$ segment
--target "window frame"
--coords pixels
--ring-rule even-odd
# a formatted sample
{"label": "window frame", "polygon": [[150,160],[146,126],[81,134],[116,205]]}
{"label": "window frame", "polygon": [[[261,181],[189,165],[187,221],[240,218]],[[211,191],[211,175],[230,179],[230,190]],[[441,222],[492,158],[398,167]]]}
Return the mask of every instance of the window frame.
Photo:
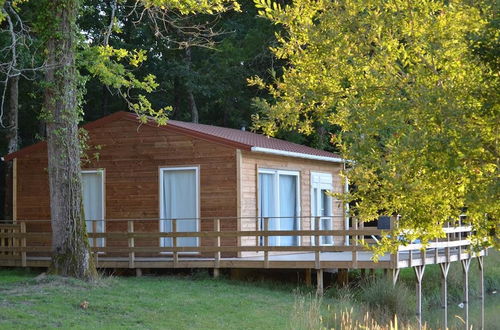
{"label": "window frame", "polygon": [[[196,194],[196,232],[200,232],[200,212],[201,196],[200,189],[201,191],[200,180],[200,166],[187,165],[185,166],[159,166],[159,181],[158,179],[159,186],[158,188],[159,192],[159,232],[165,232],[161,230],[164,225],[164,221],[171,220],[164,218],[165,212],[165,208],[163,204],[164,194],[163,192],[164,172],[167,171],[195,170],[195,174],[196,188],[195,186]],[[195,248],[200,246],[200,238],[195,236],[196,242]],[[160,236],[159,241],[159,247],[169,247],[161,243],[163,242],[162,238]],[[184,252],[181,254],[199,254],[199,252]],[[160,254],[174,254],[171,252],[160,252]]]}
{"label": "window frame", "polygon": [[[319,196],[316,195],[314,199],[315,199],[316,203],[320,205],[320,209],[322,206],[322,197],[321,192],[324,190],[333,191],[333,174],[328,172],[310,171],[310,189],[311,197],[310,195],[311,205],[310,209],[311,217],[311,229],[316,231],[315,221],[315,217],[318,217],[314,213],[313,200],[314,190],[318,188]],[[322,244],[321,237],[328,237],[326,236],[320,236],[319,241],[319,246],[334,246],[335,244],[333,235],[331,244]],[[332,229],[334,221],[333,210],[333,198],[330,198],[331,204],[330,206],[332,211],[331,222],[332,220]],[[311,236],[311,245],[315,245],[314,236]],[[327,182],[323,182],[322,179],[326,178],[328,176]],[[319,178],[316,182],[315,178]],[[324,216],[320,216],[319,215],[320,219]],[[321,219],[319,224],[321,226]],[[318,205],[314,206],[318,208]]]}
{"label": "window frame", "polygon": [[[280,175],[286,175],[295,176],[297,181],[296,188],[296,194],[297,212],[296,216],[297,220],[297,230],[301,230],[302,226],[301,215],[301,175],[300,171],[296,170],[287,170],[259,167],[257,170],[257,187],[256,191],[257,197],[257,214],[259,226],[258,230],[263,230],[263,217],[260,216],[261,212],[260,205],[261,205],[260,186],[261,185],[260,178],[260,174],[274,174],[273,183],[276,193],[276,197],[274,202],[274,206],[278,213],[281,213],[280,205],[279,178]],[[297,246],[301,246],[302,241],[302,237],[299,235],[295,235],[292,237],[297,237]],[[277,236],[277,242],[276,246],[281,246],[281,240],[282,236]],[[279,221],[277,230],[281,230],[280,221]],[[263,245],[261,241],[262,237],[259,240],[259,244]]]}
{"label": "window frame", "polygon": [[[100,174],[101,176],[101,185],[102,199],[101,203],[102,207],[102,218],[100,219],[93,219],[95,220],[99,220],[103,221],[102,232],[102,233],[106,233],[106,189],[105,191],[106,186],[105,181],[106,183],[106,172],[104,168],[99,168],[95,169],[83,169],[80,171],[82,178],[82,187],[83,185],[83,175],[86,174]],[[106,247],[106,237],[102,238],[103,243],[102,247]],[[98,254],[103,254],[106,252],[98,252]],[[82,204],[83,202],[83,195],[82,197]],[[98,237],[97,239],[93,239],[95,240],[98,241]],[[95,245],[94,243],[94,247],[98,247]]]}

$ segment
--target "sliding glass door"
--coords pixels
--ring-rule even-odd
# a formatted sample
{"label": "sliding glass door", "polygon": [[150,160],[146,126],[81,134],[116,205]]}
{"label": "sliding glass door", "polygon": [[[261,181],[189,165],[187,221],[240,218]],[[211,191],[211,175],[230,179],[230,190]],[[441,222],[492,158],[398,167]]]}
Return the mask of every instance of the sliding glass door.
{"label": "sliding glass door", "polygon": [[[160,168],[160,216],[162,220],[160,222],[160,230],[163,232],[172,232],[173,228],[172,220],[176,219],[176,232],[195,232],[199,230],[199,226],[198,222],[199,216],[199,175],[197,167],[179,167],[177,168]],[[179,237],[177,240],[177,246],[198,246],[198,237]],[[163,238],[160,240],[161,246],[165,247],[172,246],[172,238]]]}
{"label": "sliding glass door", "polygon": [[[105,231],[104,214],[104,171],[100,170],[90,170],[86,171],[82,171],[82,188],[83,200],[84,214],[86,222],[86,228],[88,233],[94,232],[94,228],[97,233],[102,233]],[[96,238],[98,239],[89,238],[89,244],[93,247],[104,247],[105,243],[105,238]]]}
{"label": "sliding glass door", "polygon": [[[299,230],[299,210],[300,206],[299,193],[299,176],[298,172],[274,170],[265,170],[261,169],[259,172],[259,216],[261,220],[261,228],[264,228],[264,219],[269,218],[268,230]],[[295,246],[299,244],[299,238],[296,236],[271,236],[269,239],[269,245],[276,246]]]}

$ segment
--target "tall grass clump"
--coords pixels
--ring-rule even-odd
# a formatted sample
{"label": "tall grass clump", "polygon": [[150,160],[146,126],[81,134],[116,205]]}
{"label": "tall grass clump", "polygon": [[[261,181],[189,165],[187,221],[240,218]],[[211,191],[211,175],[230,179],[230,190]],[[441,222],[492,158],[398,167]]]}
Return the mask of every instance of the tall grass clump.
{"label": "tall grass clump", "polygon": [[[318,297],[314,297],[310,296],[296,296],[291,320],[288,328],[296,330],[324,330],[328,329],[349,330],[399,330],[408,330],[415,329],[415,326],[407,322],[400,321],[396,315],[386,321],[379,321],[372,312],[367,311],[362,314],[355,312],[354,307],[347,309],[340,308],[335,304],[332,308],[329,304],[326,311],[322,311],[322,299]],[[427,326],[424,324],[422,329],[426,330]]]}
{"label": "tall grass clump", "polygon": [[368,307],[374,317],[379,321],[386,322],[394,318],[396,314],[400,320],[408,320],[412,318],[415,313],[416,306],[415,299],[415,293],[406,286],[402,284],[393,285],[391,280],[384,278],[380,278],[369,281],[362,282],[359,288],[357,300],[364,305]]}
{"label": "tall grass clump", "polygon": [[311,294],[305,295],[301,295],[296,292],[295,300],[289,326],[290,329],[302,330],[323,329],[322,309],[322,301],[321,297],[313,296]]}

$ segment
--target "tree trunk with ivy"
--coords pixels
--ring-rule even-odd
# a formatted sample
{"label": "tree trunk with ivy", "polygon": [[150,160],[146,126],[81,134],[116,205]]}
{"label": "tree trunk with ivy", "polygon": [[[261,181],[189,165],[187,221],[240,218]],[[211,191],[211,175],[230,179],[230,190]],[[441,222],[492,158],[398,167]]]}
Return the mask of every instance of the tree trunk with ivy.
{"label": "tree trunk with ivy", "polygon": [[92,279],[96,273],[95,265],[90,253],[86,230],[82,204],[80,150],[81,150],[78,136],[78,124],[80,120],[79,99],[79,75],[75,65],[76,19],[80,0],[52,0],[47,2],[46,10],[55,18],[47,28],[47,49],[45,99],[44,103],[46,116],[51,217],[52,221],[52,261],[50,271],[55,274],[85,279]]}

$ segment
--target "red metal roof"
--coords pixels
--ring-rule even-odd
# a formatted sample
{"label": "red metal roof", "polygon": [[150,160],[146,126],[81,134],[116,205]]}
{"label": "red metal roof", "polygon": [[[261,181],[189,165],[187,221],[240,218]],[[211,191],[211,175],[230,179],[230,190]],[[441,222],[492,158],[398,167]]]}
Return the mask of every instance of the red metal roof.
{"label": "red metal roof", "polygon": [[[173,131],[225,145],[245,150],[252,150],[252,148],[260,148],[279,152],[305,155],[315,157],[338,159],[341,157],[329,152],[282,140],[251,132],[228,128],[173,120],[169,120],[167,125],[158,126],[152,118],[145,125]],[[118,112],[89,123],[83,126],[85,129],[90,130],[98,127],[106,123],[122,119],[131,120],[138,123],[137,115],[126,112]],[[47,142],[40,142],[34,145],[26,147],[18,151],[5,156],[4,159],[7,161],[33,151]]]}
{"label": "red metal roof", "polygon": [[255,147],[310,155],[324,157],[339,158],[341,157],[330,152],[309,147],[276,138],[268,137],[264,135],[242,130],[221,127],[194,123],[169,120],[167,125],[178,127],[216,137],[225,140],[243,144],[249,147]]}

